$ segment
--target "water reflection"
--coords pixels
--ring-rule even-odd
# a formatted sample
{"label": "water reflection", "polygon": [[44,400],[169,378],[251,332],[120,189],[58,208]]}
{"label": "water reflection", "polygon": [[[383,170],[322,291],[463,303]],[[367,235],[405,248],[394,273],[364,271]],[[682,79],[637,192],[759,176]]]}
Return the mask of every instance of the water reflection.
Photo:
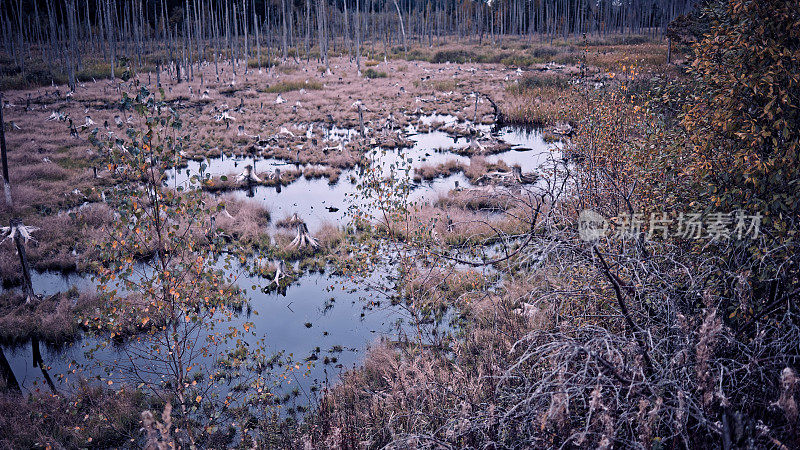
{"label": "water reflection", "polygon": [[[340,372],[357,365],[368,345],[381,337],[395,339],[409,321],[406,311],[399,307],[386,305],[386,299],[362,286],[354,286],[343,278],[316,273],[303,276],[281,293],[265,293],[259,288],[268,281],[250,277],[241,279],[239,284],[251,302],[252,311],[243,313],[230,324],[237,325],[252,320],[258,333],[251,344],[262,338],[270,351],[285,354],[313,365],[308,376],[296,378],[294,382],[311,402],[311,387],[320,382],[335,380]],[[44,386],[53,391],[60,389],[71,379],[60,375],[71,374],[77,363],[85,366],[83,376],[89,376],[122,360],[121,348],[108,348],[97,352],[97,364],[86,365],[86,350],[96,347],[99,341],[88,336],[81,341],[56,347],[33,341],[19,347],[0,349],[0,371],[7,385],[29,390]],[[274,222],[297,213],[307,224],[313,235],[326,222],[345,224],[349,197],[356,193],[356,170],[342,172],[338,182],[332,185],[325,178],[309,179],[302,177],[282,188],[257,185],[230,193],[234,198],[249,198],[270,209]],[[506,126],[493,131],[487,126],[477,126],[479,130],[513,146],[511,150],[486,157],[489,162],[503,161],[510,165],[519,165],[524,172],[535,171],[549,156],[560,157],[559,144],[545,143],[540,130]],[[441,131],[415,133],[410,148],[379,152],[378,163],[384,166],[440,164],[453,159],[468,165],[470,158],[453,153],[450,149],[467,147],[470,143]],[[246,165],[253,165],[258,174],[295,166],[282,160],[247,157],[221,157],[202,162],[189,161],[188,166],[168,172],[168,186],[188,186],[189,178],[202,170],[214,177],[241,172]],[[33,283],[38,294],[46,296],[65,291],[74,286],[81,290],[94,290],[94,284],[89,277],[46,272],[33,274]],[[410,195],[410,201],[431,201],[457,187],[469,187],[470,183],[462,173],[418,184]],[[332,129],[325,132],[330,139],[349,139],[356,130]],[[454,124],[452,116],[430,116],[421,118],[424,125],[438,122]]]}
{"label": "water reflection", "polygon": [[[389,305],[384,297],[361,286],[356,286],[343,277],[314,273],[302,277],[286,289],[285,294],[275,292],[265,293],[260,289],[268,280],[246,276],[239,279],[239,285],[250,300],[250,308],[225,325],[241,327],[244,322],[253,322],[257,335],[245,337],[254,349],[263,338],[267,353],[282,353],[299,362],[312,364],[308,376],[297,375],[285,388],[292,389],[297,386],[303,392],[311,392],[314,385],[325,381],[334,382],[342,371],[352,368],[357,364],[368,345],[382,337],[393,339],[410,319],[402,308]],[[102,341],[92,337],[86,337],[79,341],[59,346],[41,345],[35,341],[13,348],[7,348],[7,370],[3,370],[4,379],[13,378],[23,390],[34,390],[44,385],[53,391],[66,389],[77,374],[86,378],[98,375],[111,379],[124,380],[126,355],[123,347],[97,348]],[[95,351],[95,360],[87,360],[86,351]],[[3,369],[3,358],[0,358],[0,370]],[[81,366],[79,370],[72,374],[72,370]]]}

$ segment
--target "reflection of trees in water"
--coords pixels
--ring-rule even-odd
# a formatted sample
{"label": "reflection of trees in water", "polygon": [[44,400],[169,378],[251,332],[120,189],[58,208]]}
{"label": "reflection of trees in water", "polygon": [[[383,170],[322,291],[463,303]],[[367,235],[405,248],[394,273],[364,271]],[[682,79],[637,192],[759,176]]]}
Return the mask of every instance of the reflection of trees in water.
{"label": "reflection of trees in water", "polygon": [[7,359],[6,358],[2,347],[0,347],[0,375],[2,376],[5,386],[6,387],[20,392],[20,386]]}
{"label": "reflection of trees in water", "polygon": [[48,372],[43,360],[40,349],[39,343],[39,339],[35,337],[31,339],[32,357],[34,367],[39,367],[42,373],[44,379],[47,384],[53,393],[53,394],[57,394],[56,388]]}

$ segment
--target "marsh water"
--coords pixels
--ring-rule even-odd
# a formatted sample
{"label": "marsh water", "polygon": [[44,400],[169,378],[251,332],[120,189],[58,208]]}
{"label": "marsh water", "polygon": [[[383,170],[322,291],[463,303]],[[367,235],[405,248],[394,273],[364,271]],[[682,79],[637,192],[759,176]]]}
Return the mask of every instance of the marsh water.
{"label": "marsh water", "polygon": [[[238,283],[250,301],[250,308],[242,312],[232,323],[253,321],[257,340],[263,339],[268,351],[290,354],[295,360],[308,362],[310,369],[307,374],[295,374],[287,383],[287,389],[297,389],[299,401],[313,403],[312,386],[327,382],[335,382],[341,372],[357,366],[369,345],[380,338],[395,339],[406,330],[409,319],[407,311],[400,306],[393,306],[382,296],[345,278],[323,273],[306,273],[282,292],[264,293],[258,286],[267,284],[266,280],[243,276]],[[337,183],[330,184],[326,178],[308,179],[301,177],[279,190],[273,187],[257,186],[250,192],[242,190],[227,194],[257,202],[269,209],[274,222],[295,213],[307,223],[312,234],[325,222],[343,226],[350,196],[356,193],[356,170],[342,172]],[[413,128],[406,131],[413,145],[406,149],[378,152],[378,163],[409,162],[412,168],[424,164],[437,164],[452,160],[468,163],[470,158],[453,153],[451,149],[469,145],[466,141],[441,131],[418,132]],[[41,352],[45,366],[57,389],[69,389],[68,383],[57,376],[74,368],[76,363],[84,368],[87,377],[98,372],[120,357],[120,349],[107,348],[89,361],[85,352],[99,343],[93,338],[86,337],[76,342],[53,346],[41,344]],[[484,125],[481,130],[512,146],[510,150],[484,157],[490,162],[503,161],[510,165],[518,165],[526,172],[534,171],[550,156],[558,153],[559,144],[545,143],[539,130],[508,127],[492,130]],[[200,170],[202,164],[207,173],[218,176],[241,172],[246,165],[254,165],[260,173],[284,167],[299,167],[281,160],[238,157],[223,157],[202,162],[190,161],[188,167],[175,170],[169,174],[168,185],[181,185]],[[4,347],[4,352],[19,383],[26,390],[45,389],[43,371],[33,365],[31,343],[14,347]],[[36,294],[49,295],[75,287],[80,290],[92,290],[96,287],[90,277],[45,272],[34,274],[33,283]],[[415,184],[410,198],[415,201],[432,201],[457,186],[468,187],[470,182],[462,173]],[[424,124],[453,121],[452,116],[427,116],[419,121]],[[345,141],[353,130],[336,129],[330,133]]]}

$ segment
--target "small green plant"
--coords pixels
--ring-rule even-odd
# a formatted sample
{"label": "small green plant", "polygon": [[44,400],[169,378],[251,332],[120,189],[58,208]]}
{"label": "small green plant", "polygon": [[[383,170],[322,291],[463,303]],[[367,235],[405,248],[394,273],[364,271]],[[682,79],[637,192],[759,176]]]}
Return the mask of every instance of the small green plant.
{"label": "small green plant", "polygon": [[370,79],[383,78],[387,78],[388,76],[385,72],[379,71],[374,70],[376,69],[368,68],[364,73],[365,77]]}
{"label": "small green plant", "polygon": [[[97,317],[87,320],[84,325],[104,332],[109,344],[122,341],[123,362],[107,368],[105,380],[110,387],[116,381],[132,384],[160,398],[170,399],[176,405],[174,439],[186,447],[202,443],[215,429],[241,422],[241,418],[227,413],[228,407],[243,401],[258,404],[261,394],[267,392],[270,372],[263,369],[265,356],[259,344],[246,343],[245,338],[254,335],[254,323],[236,319],[246,301],[237,285],[241,265],[247,264],[247,252],[237,241],[227,242],[212,218],[224,208],[223,202],[213,208],[200,187],[211,178],[202,171],[190,179],[190,186],[173,189],[163,187],[166,171],[180,164],[182,151],[189,143],[178,113],[165,102],[162,90],[160,100],[146,89],[140,89],[135,96],[124,95],[119,107],[137,117],[123,136],[109,138],[95,129],[90,139],[105,157],[116,188],[107,192],[108,203],[118,217],[107,232],[108,238],[96,244],[100,260],[95,267],[99,293],[105,306]],[[254,398],[236,397],[215,387],[218,379],[262,387],[251,393]],[[200,381],[191,373],[201,373]]]}

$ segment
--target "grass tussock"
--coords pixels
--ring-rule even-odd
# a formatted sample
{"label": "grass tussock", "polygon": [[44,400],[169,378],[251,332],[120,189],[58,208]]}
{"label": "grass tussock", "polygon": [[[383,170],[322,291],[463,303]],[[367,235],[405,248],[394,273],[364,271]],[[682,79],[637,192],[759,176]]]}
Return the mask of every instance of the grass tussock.
{"label": "grass tussock", "polygon": [[466,170],[467,166],[457,160],[450,160],[436,165],[428,164],[424,164],[414,168],[414,182],[429,181],[441,177],[446,177]]}
{"label": "grass tussock", "polygon": [[270,211],[265,207],[257,202],[243,201],[228,197],[223,197],[222,202],[225,211],[216,215],[216,224],[219,229],[230,236],[239,241],[245,246],[259,242],[263,240],[266,234],[265,230],[270,220]]}
{"label": "grass tussock", "polygon": [[325,166],[308,166],[303,171],[303,176],[307,179],[327,178],[330,185],[332,185],[337,183],[341,174],[341,169],[335,167]]}
{"label": "grass tussock", "polygon": [[513,86],[509,88],[511,94],[503,107],[503,114],[508,122],[536,126],[555,124],[559,122],[569,122],[577,119],[582,100],[578,92],[569,87],[543,85],[523,89]]}
{"label": "grass tussock", "polygon": [[26,342],[32,338],[37,338],[45,342],[54,343],[62,343],[71,341],[77,338],[80,332],[77,317],[89,313],[100,306],[100,300],[97,295],[85,292],[80,292],[73,288],[69,291],[46,297],[33,299],[27,304],[23,295],[18,291],[7,291],[0,295],[0,341],[5,345]]}
{"label": "grass tussock", "polygon": [[458,191],[452,191],[445,195],[440,196],[434,203],[435,206],[442,207],[451,207],[474,211],[504,211],[513,208],[514,204],[513,200],[501,190],[493,189],[491,186],[487,188],[475,188]]}

